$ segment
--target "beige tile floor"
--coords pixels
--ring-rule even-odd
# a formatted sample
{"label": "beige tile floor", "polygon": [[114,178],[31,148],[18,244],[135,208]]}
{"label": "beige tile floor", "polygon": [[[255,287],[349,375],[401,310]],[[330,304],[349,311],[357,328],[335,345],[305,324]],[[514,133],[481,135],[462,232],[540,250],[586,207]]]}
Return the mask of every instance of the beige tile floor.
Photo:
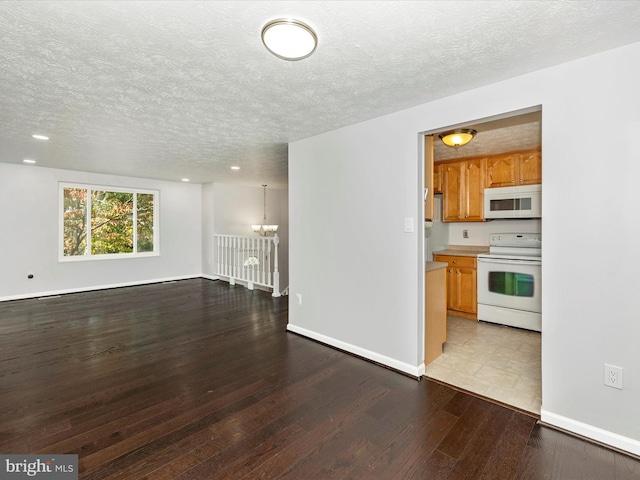
{"label": "beige tile floor", "polygon": [[471,320],[449,315],[447,319],[447,341],[444,347],[444,353],[426,367],[426,376],[460,388],[539,415],[541,406],[541,337],[540,333]]}

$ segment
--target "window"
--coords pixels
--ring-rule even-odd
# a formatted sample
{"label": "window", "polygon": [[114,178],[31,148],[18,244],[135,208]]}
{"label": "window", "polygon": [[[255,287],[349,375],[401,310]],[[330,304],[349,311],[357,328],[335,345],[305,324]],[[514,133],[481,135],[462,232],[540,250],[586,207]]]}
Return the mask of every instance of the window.
{"label": "window", "polygon": [[158,191],[132,190],[69,184],[60,184],[60,190],[62,210],[61,217],[61,260],[73,260],[154,255],[158,253],[157,230],[157,207]]}

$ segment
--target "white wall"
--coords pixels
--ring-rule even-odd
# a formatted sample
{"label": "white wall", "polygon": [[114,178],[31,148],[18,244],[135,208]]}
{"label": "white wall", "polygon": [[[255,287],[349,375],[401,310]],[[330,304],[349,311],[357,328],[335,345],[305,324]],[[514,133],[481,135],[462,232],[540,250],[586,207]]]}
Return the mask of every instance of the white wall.
{"label": "white wall", "polygon": [[206,278],[215,279],[215,267],[212,254],[214,247],[213,239],[214,231],[214,183],[202,184],[202,187],[202,240],[202,273]]}
{"label": "white wall", "polygon": [[[214,276],[214,257],[213,234],[245,235],[249,236],[254,235],[251,229],[251,224],[262,224],[264,214],[264,192],[262,187],[254,187],[217,183],[203,185],[203,213],[202,226],[205,237],[203,237],[203,273],[207,276]],[[282,291],[288,284],[288,194],[287,190],[267,188],[266,202],[267,222],[279,225],[278,234],[280,238],[279,255],[280,287]]]}
{"label": "white wall", "polygon": [[434,213],[431,227],[425,229],[425,240],[426,244],[425,251],[425,260],[429,261],[433,261],[433,252],[445,249],[450,245],[449,236],[449,224],[442,222],[442,207],[443,203],[442,194],[434,195]]}
{"label": "white wall", "polygon": [[[0,163],[0,273],[0,300],[31,297],[49,294],[197,276],[201,274],[201,215],[200,186],[186,184],[45,168],[41,167]],[[69,182],[160,190],[160,256],[142,258],[58,262],[59,236],[59,182]],[[35,275],[33,279],[26,278],[29,271]]]}
{"label": "white wall", "polygon": [[[290,144],[289,153],[291,265],[289,329],[410,372],[419,372],[423,360],[422,273],[421,227],[414,234],[403,233],[403,218],[421,219],[419,133],[541,105],[543,114],[543,273],[542,420],[640,455],[640,350],[636,344],[640,335],[640,282],[636,279],[639,263],[636,246],[640,233],[640,222],[636,221],[640,195],[640,145],[636,133],[640,128],[640,63],[628,60],[640,57],[640,44],[636,44],[461,94]],[[624,391],[603,386],[603,363],[624,366]],[[296,292],[303,295],[302,305],[295,304]],[[452,230],[450,243],[458,243]]]}

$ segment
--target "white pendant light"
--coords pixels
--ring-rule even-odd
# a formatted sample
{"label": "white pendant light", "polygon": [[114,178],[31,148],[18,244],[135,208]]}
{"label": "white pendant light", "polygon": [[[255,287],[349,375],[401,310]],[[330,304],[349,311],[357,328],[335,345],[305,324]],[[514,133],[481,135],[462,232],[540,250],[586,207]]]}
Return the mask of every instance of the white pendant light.
{"label": "white pendant light", "polygon": [[278,229],[278,225],[268,224],[266,222],[266,189],[267,185],[262,185],[264,192],[264,210],[263,223],[260,225],[252,225],[253,232],[258,234],[262,236],[272,236],[276,234]]}
{"label": "white pendant light", "polygon": [[300,60],[309,57],[315,50],[317,46],[317,36],[311,27],[297,20],[291,19],[277,19],[268,23],[263,27],[262,34],[262,41],[266,48],[274,55],[282,59],[292,61]]}

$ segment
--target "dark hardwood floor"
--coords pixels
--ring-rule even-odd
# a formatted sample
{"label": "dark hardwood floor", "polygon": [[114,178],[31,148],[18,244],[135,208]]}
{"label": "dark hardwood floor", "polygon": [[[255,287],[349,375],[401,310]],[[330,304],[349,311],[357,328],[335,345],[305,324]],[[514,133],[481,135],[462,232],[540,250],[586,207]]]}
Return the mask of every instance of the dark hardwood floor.
{"label": "dark hardwood floor", "polygon": [[286,331],[288,297],[274,299],[267,293],[219,282],[198,279],[169,283],[0,303],[0,453],[78,453],[81,479],[409,479],[640,479],[640,461],[633,458],[540,425],[534,418],[430,381],[418,381]]}

